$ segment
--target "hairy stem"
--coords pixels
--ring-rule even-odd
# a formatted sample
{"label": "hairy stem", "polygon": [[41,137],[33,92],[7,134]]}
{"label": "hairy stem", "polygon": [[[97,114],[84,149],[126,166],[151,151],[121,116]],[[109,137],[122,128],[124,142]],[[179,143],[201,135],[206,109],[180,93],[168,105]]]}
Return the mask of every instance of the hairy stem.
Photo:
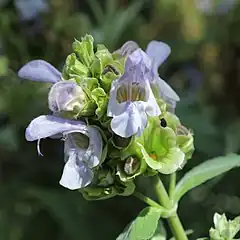
{"label": "hairy stem", "polygon": [[[157,175],[154,179],[154,184],[155,192],[160,204],[165,208],[169,209],[173,208],[173,203],[170,199],[166,190],[162,182],[158,176]],[[176,213],[172,216],[171,216],[168,218],[167,219],[168,222],[172,232],[176,240],[188,240],[188,239],[185,232],[177,213]]]}

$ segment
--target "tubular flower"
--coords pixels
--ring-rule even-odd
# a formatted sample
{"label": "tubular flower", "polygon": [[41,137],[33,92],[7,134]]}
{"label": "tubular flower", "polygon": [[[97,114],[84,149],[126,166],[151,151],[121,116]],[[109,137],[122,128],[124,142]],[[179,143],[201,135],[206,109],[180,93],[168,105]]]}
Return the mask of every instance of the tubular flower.
{"label": "tubular flower", "polygon": [[149,83],[151,76],[151,62],[145,53],[140,49],[138,49],[131,54],[130,54],[126,61],[124,74],[118,79],[113,82],[111,88],[110,93],[110,97],[108,105],[108,116],[113,118],[111,122],[111,128],[113,132],[122,137],[126,138],[136,134],[140,135],[145,128],[147,124],[147,116],[157,116],[161,114],[160,110],[153,94]]}
{"label": "tubular flower", "polygon": [[97,129],[91,126],[86,126],[85,123],[78,121],[64,119],[57,117],[49,115],[42,115],[33,120],[29,125],[26,130],[25,136],[28,141],[33,141],[37,140],[40,141],[40,139],[59,135],[65,139],[64,151],[66,162],[64,167],[62,176],[60,182],[61,185],[69,189],[73,190],[85,187],[91,183],[93,178],[93,168],[99,165],[102,153],[102,140],[101,135]]}
{"label": "tubular flower", "polygon": [[[164,80],[159,77],[158,73],[158,69],[160,66],[167,58],[170,55],[171,51],[170,47],[166,44],[162,42],[158,41],[151,41],[148,45],[146,51],[146,53],[150,59],[151,63],[151,69],[152,75],[151,79],[150,84],[152,88],[157,90],[157,97],[159,96],[166,102],[170,105],[170,111],[174,111],[176,104],[180,99],[178,95],[176,93]],[[140,47],[133,41],[128,41],[119,49],[114,53],[119,54],[125,57],[129,56],[132,53],[137,49]],[[155,95],[155,90],[154,93]]]}

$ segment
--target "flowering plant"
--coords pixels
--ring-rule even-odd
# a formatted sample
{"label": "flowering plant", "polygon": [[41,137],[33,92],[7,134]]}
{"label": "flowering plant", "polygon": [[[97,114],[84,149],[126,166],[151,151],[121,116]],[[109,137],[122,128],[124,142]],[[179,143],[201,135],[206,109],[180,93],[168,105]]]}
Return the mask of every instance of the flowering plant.
{"label": "flowering plant", "polygon": [[[75,40],[72,46],[73,52],[67,57],[62,72],[43,60],[33,60],[22,67],[18,73],[19,77],[35,81],[50,82],[52,85],[48,95],[48,103],[51,115],[42,115],[32,120],[26,130],[26,140],[31,141],[38,141],[37,146],[38,154],[42,154],[40,150],[40,140],[49,137],[62,139],[64,143],[65,166],[59,183],[66,188],[79,191],[86,200],[101,200],[118,196],[135,196],[149,205],[139,215],[124,231],[117,239],[155,239],[161,228],[161,219],[166,218],[171,226],[172,232],[176,239],[183,240],[188,238],[177,215],[178,202],[183,195],[191,189],[212,178],[240,164],[239,156],[233,155],[227,165],[224,157],[208,161],[196,167],[190,171],[176,184],[176,175],[191,158],[194,151],[194,143],[192,131],[184,127],[175,113],[176,104],[180,99],[173,89],[158,75],[158,68],[164,62],[171,52],[170,48],[165,42],[151,41],[144,52],[135,42],[128,41],[119,49],[112,53],[102,44],[95,45],[93,36],[87,35],[80,40]],[[158,202],[144,195],[137,190],[137,180],[139,176],[147,177],[152,181],[152,185],[155,190]],[[163,175],[170,176],[168,193],[161,179]]]}

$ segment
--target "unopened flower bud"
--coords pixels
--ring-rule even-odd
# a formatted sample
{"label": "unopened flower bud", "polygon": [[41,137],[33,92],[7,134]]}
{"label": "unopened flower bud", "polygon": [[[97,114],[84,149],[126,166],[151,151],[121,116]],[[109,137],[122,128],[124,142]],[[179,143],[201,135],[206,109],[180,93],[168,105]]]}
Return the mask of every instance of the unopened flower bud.
{"label": "unopened flower bud", "polygon": [[53,112],[70,111],[75,111],[79,112],[84,106],[86,101],[86,97],[84,92],[82,88],[75,83],[70,81],[62,81],[53,85],[49,93],[48,101],[49,103],[49,107]]}

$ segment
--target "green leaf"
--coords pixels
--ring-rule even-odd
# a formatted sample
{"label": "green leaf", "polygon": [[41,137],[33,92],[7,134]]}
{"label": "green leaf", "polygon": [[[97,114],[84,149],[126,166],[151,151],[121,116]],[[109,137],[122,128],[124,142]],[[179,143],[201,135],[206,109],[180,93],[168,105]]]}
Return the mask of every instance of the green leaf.
{"label": "green leaf", "polygon": [[154,234],[158,225],[159,217],[160,219],[161,212],[159,209],[151,207],[146,207],[148,208],[143,209],[134,221],[131,223],[129,225],[124,231],[124,232],[119,235],[117,239],[118,240],[145,240],[150,239]]}
{"label": "green leaf", "polygon": [[177,201],[186,193],[190,190],[211,179],[225,172],[230,170],[235,167],[239,167],[240,165],[240,156],[231,154],[231,155],[220,157],[215,158],[211,160],[209,160],[197,166],[191,170],[187,173],[185,175],[179,182],[176,187],[172,197],[175,201]]}
{"label": "green leaf", "polygon": [[159,220],[157,229],[156,230],[154,234],[149,240],[166,240],[167,238],[167,234],[166,229],[165,229],[162,221],[160,220]]}

